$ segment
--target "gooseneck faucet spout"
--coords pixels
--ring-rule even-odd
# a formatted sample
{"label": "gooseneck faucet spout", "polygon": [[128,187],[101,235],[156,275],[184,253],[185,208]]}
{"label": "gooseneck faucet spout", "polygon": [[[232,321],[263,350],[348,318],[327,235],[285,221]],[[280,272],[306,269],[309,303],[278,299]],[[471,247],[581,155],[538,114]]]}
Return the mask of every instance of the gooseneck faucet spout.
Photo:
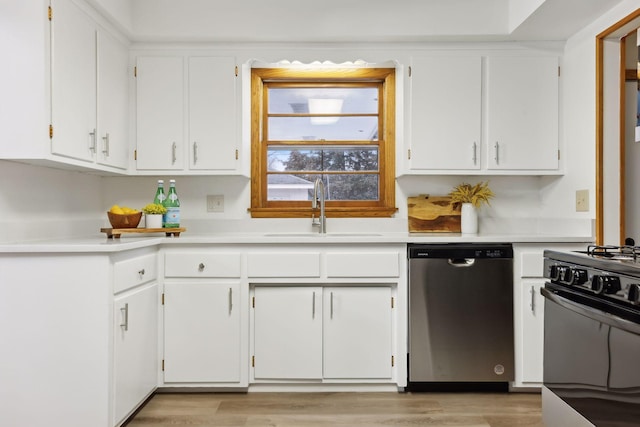
{"label": "gooseneck faucet spout", "polygon": [[317,219],[313,213],[312,215],[312,226],[319,226],[319,233],[326,233],[326,226],[325,203],[325,190],[324,183],[321,178],[317,178],[314,183],[314,191],[312,201],[312,209],[314,210],[318,208],[318,202],[320,205],[320,215]]}

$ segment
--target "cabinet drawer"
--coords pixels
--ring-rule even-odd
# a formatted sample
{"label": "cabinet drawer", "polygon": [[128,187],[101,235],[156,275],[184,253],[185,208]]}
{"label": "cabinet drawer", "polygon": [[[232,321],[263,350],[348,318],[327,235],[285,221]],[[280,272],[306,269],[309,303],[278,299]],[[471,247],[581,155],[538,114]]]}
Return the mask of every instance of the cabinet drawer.
{"label": "cabinet drawer", "polygon": [[211,278],[215,277],[222,278],[238,278],[241,274],[241,257],[240,253],[204,253],[191,252],[187,253],[165,253],[165,277],[196,277]]}
{"label": "cabinet drawer", "polygon": [[521,255],[521,268],[520,277],[543,277],[544,273],[543,251],[537,251],[535,252],[523,252]]}
{"label": "cabinet drawer", "polygon": [[320,253],[291,253],[287,252],[277,253],[264,252],[258,253],[248,253],[248,277],[271,277],[275,278],[292,277],[320,277]]}
{"label": "cabinet drawer", "polygon": [[114,263],[114,294],[133,287],[156,279],[157,275],[157,254],[151,254],[121,261]]}
{"label": "cabinet drawer", "polygon": [[327,254],[327,277],[333,277],[337,278],[342,277],[398,277],[400,269],[399,264],[399,254],[396,252],[374,253],[332,252]]}

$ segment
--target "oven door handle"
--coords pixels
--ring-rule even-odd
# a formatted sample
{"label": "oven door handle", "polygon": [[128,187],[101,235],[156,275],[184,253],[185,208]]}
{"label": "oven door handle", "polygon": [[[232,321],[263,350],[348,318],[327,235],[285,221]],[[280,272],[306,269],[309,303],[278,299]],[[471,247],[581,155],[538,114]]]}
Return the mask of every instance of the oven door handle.
{"label": "oven door handle", "polygon": [[559,295],[545,288],[541,288],[540,291],[543,296],[549,300],[563,307],[592,319],[616,328],[638,335],[640,335],[640,325],[622,318],[588,306],[583,304],[580,304]]}

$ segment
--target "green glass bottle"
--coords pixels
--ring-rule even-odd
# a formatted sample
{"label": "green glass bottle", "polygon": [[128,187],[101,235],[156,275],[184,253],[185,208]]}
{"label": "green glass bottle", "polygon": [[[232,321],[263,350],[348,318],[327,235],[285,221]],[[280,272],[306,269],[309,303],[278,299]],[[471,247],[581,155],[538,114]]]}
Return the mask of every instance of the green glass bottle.
{"label": "green glass bottle", "polygon": [[158,184],[153,203],[156,204],[164,205],[164,202],[166,198],[166,196],[164,192],[164,181],[162,180],[158,180]]}
{"label": "green glass bottle", "polygon": [[175,180],[171,179],[170,182],[170,186],[168,194],[163,204],[167,211],[164,215],[163,222],[163,228],[178,228],[180,225],[180,204],[178,196],[176,190]]}

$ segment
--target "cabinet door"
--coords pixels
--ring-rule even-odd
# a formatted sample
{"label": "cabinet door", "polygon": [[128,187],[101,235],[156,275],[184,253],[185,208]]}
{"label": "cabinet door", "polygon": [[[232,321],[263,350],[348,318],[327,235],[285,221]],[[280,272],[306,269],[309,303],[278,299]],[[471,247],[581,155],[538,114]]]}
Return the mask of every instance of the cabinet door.
{"label": "cabinet door", "polygon": [[240,331],[239,284],[234,282],[226,283],[165,283],[164,319],[165,335],[164,349],[165,367],[164,378],[165,382],[240,382]]}
{"label": "cabinet door", "polygon": [[137,99],[137,169],[144,170],[183,170],[184,94],[183,82],[184,70],[184,62],[182,57],[137,57],[136,93]]}
{"label": "cabinet door", "polygon": [[322,379],[322,287],[255,287],[254,327],[254,379]]}
{"label": "cabinet door", "polygon": [[392,377],[392,334],[391,289],[387,287],[332,287],[324,289],[323,356],[324,367],[322,375],[326,378],[382,378],[387,379]]}
{"label": "cabinet door", "polygon": [[487,164],[489,169],[549,170],[558,168],[558,126],[559,94],[558,57],[488,57],[487,62]]}
{"label": "cabinet door", "polygon": [[134,291],[115,298],[114,305],[114,385],[113,389],[114,413],[114,424],[120,422],[150,394],[157,387],[157,330],[158,287],[155,282],[138,288]]}
{"label": "cabinet door", "polygon": [[522,314],[522,332],[520,335],[522,350],[522,366],[521,381],[524,383],[542,383],[543,377],[543,355],[544,321],[544,298],[539,291],[544,285],[544,279],[537,280],[528,280],[523,282],[521,306]]}
{"label": "cabinet door", "polygon": [[189,62],[189,142],[190,146],[189,163],[191,169],[224,170],[236,170],[237,126],[236,88],[235,57],[190,57]]}
{"label": "cabinet door", "polygon": [[410,135],[411,143],[410,166],[411,170],[428,169],[474,170],[480,168],[482,60],[480,56],[456,57],[429,56],[429,57],[412,57],[411,74],[411,128]]}
{"label": "cabinet door", "polygon": [[56,0],[53,5],[55,12],[52,22],[51,71],[51,123],[53,127],[53,135],[51,149],[53,154],[94,162],[96,152],[96,33],[93,21],[70,0]]}
{"label": "cabinet door", "polygon": [[97,91],[97,162],[109,166],[126,169],[128,165],[128,122],[129,118],[128,83],[128,51],[126,46],[104,31],[99,30],[97,34],[97,59],[98,68]]}

